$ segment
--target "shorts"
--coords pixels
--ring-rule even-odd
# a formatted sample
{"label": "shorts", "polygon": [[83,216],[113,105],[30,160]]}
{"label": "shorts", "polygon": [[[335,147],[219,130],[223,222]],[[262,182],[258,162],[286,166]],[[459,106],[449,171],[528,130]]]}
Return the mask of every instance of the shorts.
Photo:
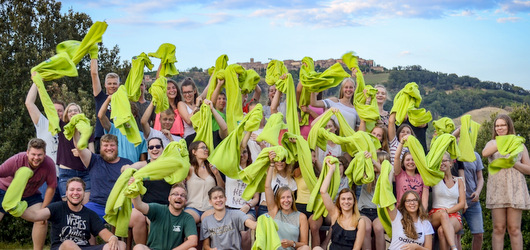
{"label": "shorts", "polygon": [[85,183],[86,187],[85,188],[85,192],[90,192],[91,188],[91,183],[89,173],[89,171],[82,171],[71,169],[59,168],[59,178],[58,187],[61,197],[65,197],[66,193],[66,184],[69,179],[74,177],[78,177],[82,179]]}
{"label": "shorts", "polygon": [[192,210],[196,212],[199,216],[199,218],[203,216],[201,215],[205,212],[203,211],[201,211],[195,208],[191,207],[187,207],[183,210],[185,211],[188,210]]}
{"label": "shorts", "polygon": [[[20,199],[23,201],[26,201],[28,205],[28,207],[30,207],[35,204],[42,203],[43,201],[41,194],[34,194],[30,196],[25,198]],[[7,191],[0,189],[0,204],[3,203],[4,197]],[[0,206],[0,212],[6,214],[6,212],[3,208],[3,206]]]}
{"label": "shorts", "polygon": [[473,234],[477,234],[484,233],[483,218],[480,202],[475,202],[473,205],[469,206],[465,213],[463,215],[470,229],[472,235]]}
{"label": "shorts", "polygon": [[[456,213],[452,213],[448,214],[449,218],[456,218],[462,226],[462,220],[461,216],[459,212],[454,212]],[[440,210],[445,210],[445,208],[434,208],[429,211],[429,216],[431,216],[436,212]]]}
{"label": "shorts", "polygon": [[365,216],[371,220],[373,222],[378,216],[377,209],[373,208],[363,208],[360,212],[361,215]]}
{"label": "shorts", "polygon": [[[104,245],[91,245],[87,246],[77,246],[83,250],[102,250],[104,247]],[[60,246],[61,245],[56,245],[58,246],[53,246],[49,249],[52,250],[58,250]]]}
{"label": "shorts", "polygon": [[105,219],[103,217],[105,214],[105,205],[102,205],[97,203],[91,202],[90,201],[84,205],[86,207],[95,212],[101,219],[104,223],[106,223]]}
{"label": "shorts", "polygon": [[[253,220],[256,220],[256,213],[255,208],[251,208],[246,214],[247,215],[253,216],[251,217],[255,219]],[[242,211],[238,208],[236,208],[226,207],[226,209],[233,210]]]}
{"label": "shorts", "polygon": [[295,203],[296,207],[298,211],[305,214],[308,219],[313,215],[313,212],[308,212],[307,209],[307,204]]}
{"label": "shorts", "polygon": [[264,214],[268,213],[268,209],[267,206],[259,205],[258,210],[258,217]]}

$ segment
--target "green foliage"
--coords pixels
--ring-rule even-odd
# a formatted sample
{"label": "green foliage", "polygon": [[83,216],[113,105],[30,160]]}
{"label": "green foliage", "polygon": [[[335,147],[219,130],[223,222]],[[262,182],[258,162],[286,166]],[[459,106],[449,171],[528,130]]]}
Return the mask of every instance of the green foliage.
{"label": "green foliage", "polygon": [[[0,246],[4,242],[16,242],[20,244],[32,244],[31,235],[32,228],[34,223],[32,223],[20,218],[16,218],[8,214],[6,214],[0,223],[0,239]],[[1,248],[4,249],[4,247]]]}

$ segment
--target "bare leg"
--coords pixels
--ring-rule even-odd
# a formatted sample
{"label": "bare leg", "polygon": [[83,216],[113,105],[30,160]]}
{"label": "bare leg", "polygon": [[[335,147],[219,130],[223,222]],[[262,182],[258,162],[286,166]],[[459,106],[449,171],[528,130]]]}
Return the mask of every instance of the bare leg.
{"label": "bare leg", "polygon": [[59,250],[80,250],[79,246],[74,242],[70,240],[66,240],[59,246]]}
{"label": "bare leg", "polygon": [[473,250],[480,250],[482,249],[483,239],[483,234],[481,233],[479,234],[473,234],[472,247]]}
{"label": "bare leg", "polygon": [[507,208],[507,225],[508,231],[510,238],[511,246],[512,250],[518,250],[518,249],[522,250],[523,248],[523,240],[521,231],[522,211],[523,210],[511,208]]}
{"label": "bare leg", "polygon": [[363,241],[362,248],[362,249],[367,250],[372,249],[372,239],[371,235],[372,231],[372,222],[369,218],[365,216],[361,216],[361,220],[362,218],[365,222],[365,237]]}
{"label": "bare leg", "polygon": [[507,212],[506,208],[499,208],[495,209],[491,209],[493,227],[492,240],[492,249],[495,250],[502,250],[504,247],[504,237],[506,230],[506,222]]}
{"label": "bare leg", "polygon": [[47,232],[47,221],[37,221],[39,222],[34,222],[32,231],[33,249],[36,250],[42,250],[44,246],[45,241]]}
{"label": "bare leg", "polygon": [[141,212],[134,208],[133,207],[130,220],[129,225],[132,229],[134,241],[137,244],[146,244],[148,235],[146,218]]}
{"label": "bare leg", "polygon": [[202,220],[200,220],[201,218],[197,212],[196,212],[192,209],[186,209],[183,211],[189,214],[192,215],[193,219],[194,218],[196,224],[200,222]]}
{"label": "bare leg", "polygon": [[378,217],[373,221],[372,225],[375,237],[375,246],[377,250],[384,250],[386,249],[386,245],[385,236],[384,237],[385,232],[383,227]]}
{"label": "bare leg", "polygon": [[311,235],[311,242],[312,246],[319,246],[320,244],[320,227],[321,227],[323,223],[323,219],[321,216],[319,219],[315,220],[313,220],[313,215],[311,215],[308,219]]}

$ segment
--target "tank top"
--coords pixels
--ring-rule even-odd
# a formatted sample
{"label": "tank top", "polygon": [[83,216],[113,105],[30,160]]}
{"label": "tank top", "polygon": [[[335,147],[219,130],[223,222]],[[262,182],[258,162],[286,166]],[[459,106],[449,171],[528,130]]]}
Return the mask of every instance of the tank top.
{"label": "tank top", "polygon": [[[291,240],[298,243],[299,236],[300,230],[299,232],[300,224],[299,220],[300,216],[300,212],[294,211],[289,214],[284,214],[280,208],[274,219],[278,226],[278,233],[280,240],[286,239]],[[291,247],[285,248],[280,247],[277,249],[295,249]]]}
{"label": "tank top", "polygon": [[186,184],[188,191],[188,196],[187,207],[191,207],[203,212],[207,210],[213,207],[209,204],[208,191],[216,185],[215,179],[210,175],[205,179],[203,179],[196,175],[194,170],[190,168],[191,173],[191,177],[187,180]]}
{"label": "tank top", "polygon": [[[195,133],[195,131],[193,127],[193,125],[190,125],[183,121],[184,129],[184,134],[183,138],[185,138],[190,135],[194,133]],[[194,111],[185,103],[188,113],[190,114]]]}
{"label": "tank top", "polygon": [[311,192],[308,188],[302,176],[300,175],[301,176],[297,177],[294,178],[297,186],[297,196],[296,203],[301,204],[308,204],[310,198]]}
{"label": "tank top", "polygon": [[357,232],[357,228],[353,230],[346,230],[342,228],[338,222],[337,220],[332,226],[332,234],[331,239],[332,243],[331,244],[330,249],[337,250],[344,250],[348,249],[349,250],[353,249],[354,244],[356,239]]}
{"label": "tank top", "polygon": [[442,180],[432,188],[433,201],[432,208],[450,208],[458,203],[459,192],[458,179],[453,177],[453,181],[455,181],[455,186],[454,184],[452,188],[448,188],[443,180]]}

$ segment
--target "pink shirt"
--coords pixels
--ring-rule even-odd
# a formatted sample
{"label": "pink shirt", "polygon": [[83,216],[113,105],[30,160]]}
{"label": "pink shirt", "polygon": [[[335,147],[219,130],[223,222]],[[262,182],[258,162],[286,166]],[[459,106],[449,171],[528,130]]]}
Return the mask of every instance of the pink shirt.
{"label": "pink shirt", "polygon": [[38,189],[45,181],[49,187],[56,188],[57,186],[57,181],[55,165],[53,161],[50,157],[46,156],[44,160],[37,169],[32,169],[29,164],[28,159],[26,152],[22,152],[13,156],[4,162],[0,167],[0,189],[7,190],[13,179],[15,172],[21,167],[25,166],[33,170],[34,174],[28,181],[26,188],[23,194],[23,198],[31,196],[35,194],[40,194]]}
{"label": "pink shirt", "polygon": [[[308,124],[309,125],[306,125],[300,126],[300,133],[303,137],[303,138],[307,140],[307,137],[310,131],[311,127],[312,126],[310,126],[314,119],[311,115],[309,115]],[[321,115],[324,111],[324,109],[322,108],[317,108],[309,105],[308,108],[314,111],[317,115]]]}
{"label": "pink shirt", "polygon": [[418,193],[420,197],[422,197],[422,193],[424,186],[424,184],[420,174],[416,173],[414,176],[410,176],[403,170],[402,172],[395,177],[396,183],[396,195],[397,193],[396,199],[399,201],[405,192],[409,190],[413,190]]}

